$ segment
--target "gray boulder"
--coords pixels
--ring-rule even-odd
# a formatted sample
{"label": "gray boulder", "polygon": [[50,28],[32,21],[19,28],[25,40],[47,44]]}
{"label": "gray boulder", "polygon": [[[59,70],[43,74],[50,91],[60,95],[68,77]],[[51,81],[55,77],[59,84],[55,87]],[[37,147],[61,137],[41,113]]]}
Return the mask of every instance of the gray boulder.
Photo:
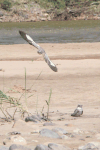
{"label": "gray boulder", "polygon": [[31,115],[33,116],[29,116],[25,118],[25,121],[28,122],[30,121],[38,123],[36,122],[41,121],[42,118],[38,115]]}
{"label": "gray boulder", "polygon": [[100,150],[99,147],[98,147],[92,143],[89,143],[84,146],[79,147],[78,150]]}
{"label": "gray boulder", "polygon": [[39,145],[38,144],[34,150],[52,150],[50,148],[44,145],[40,144]]}
{"label": "gray boulder", "polygon": [[9,148],[9,150],[32,150],[32,149],[22,146],[23,145],[12,144]]}
{"label": "gray boulder", "polygon": [[43,129],[40,131],[40,135],[43,136],[51,138],[56,138],[61,139],[61,137],[55,132],[51,130],[47,129]]}
{"label": "gray boulder", "polygon": [[58,133],[64,134],[68,134],[69,133],[65,130],[61,128],[55,127],[57,128],[53,128],[52,130]]}
{"label": "gray boulder", "polygon": [[5,146],[0,146],[0,150],[8,150],[10,149]]}
{"label": "gray boulder", "polygon": [[44,126],[55,126],[55,124],[50,122],[47,122],[42,125]]}
{"label": "gray boulder", "polygon": [[51,150],[72,150],[70,148],[62,145],[53,143],[49,143],[48,146]]}

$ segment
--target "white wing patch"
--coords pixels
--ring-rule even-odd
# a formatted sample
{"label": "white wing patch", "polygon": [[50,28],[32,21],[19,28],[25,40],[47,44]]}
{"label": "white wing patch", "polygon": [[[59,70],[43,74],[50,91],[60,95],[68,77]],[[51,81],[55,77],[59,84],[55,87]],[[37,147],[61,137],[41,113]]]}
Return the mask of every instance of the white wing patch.
{"label": "white wing patch", "polygon": [[33,42],[33,40],[30,36],[26,34],[26,38],[30,41]]}
{"label": "white wing patch", "polygon": [[52,60],[51,62],[49,58],[49,60],[51,65],[55,67],[55,66],[52,62]]}
{"label": "white wing patch", "polygon": [[43,55],[45,60],[46,60],[47,63],[49,61],[51,66],[54,66],[55,68],[55,66],[49,58],[47,54],[45,52]]}
{"label": "white wing patch", "polygon": [[34,42],[32,38],[28,35],[26,33],[26,37],[32,44],[34,46],[37,48],[41,48],[40,47],[37,43]]}

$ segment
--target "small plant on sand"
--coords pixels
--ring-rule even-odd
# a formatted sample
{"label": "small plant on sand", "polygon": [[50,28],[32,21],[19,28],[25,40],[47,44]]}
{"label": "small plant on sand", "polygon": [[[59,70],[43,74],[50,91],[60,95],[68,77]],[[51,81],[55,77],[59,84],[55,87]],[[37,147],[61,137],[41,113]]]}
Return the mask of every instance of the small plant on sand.
{"label": "small plant on sand", "polygon": [[36,112],[38,116],[38,108],[37,110],[38,106],[38,96],[37,94],[37,98],[36,107]]}
{"label": "small plant on sand", "polygon": [[[0,109],[3,114],[5,117],[5,118],[7,122],[10,118],[10,120],[14,120],[15,113],[17,112],[21,112],[22,113],[26,111],[23,107],[21,103],[20,104],[19,100],[13,97],[8,96],[0,90]],[[13,109],[11,108],[15,108],[12,115],[8,112],[8,109]]]}
{"label": "small plant on sand", "polygon": [[47,109],[47,115],[45,116],[43,112],[44,108],[44,105],[41,112],[41,113],[44,119],[44,120],[48,121],[49,119],[49,115],[50,103],[52,93],[52,89],[50,89],[50,92],[48,102],[46,99]]}
{"label": "small plant on sand", "polygon": [[25,70],[25,101],[27,107],[27,103],[26,92],[26,67]]}
{"label": "small plant on sand", "polygon": [[[24,94],[25,98],[25,103],[26,107],[25,112],[24,110],[22,115],[24,118],[24,115],[27,111],[28,115],[32,113],[29,113],[27,103],[27,99],[33,96],[35,94],[32,94],[27,97],[27,84],[26,83],[27,79],[26,68],[25,69],[25,92],[22,93],[19,99],[20,100]],[[36,111],[38,115],[37,105],[38,107],[38,97],[37,95],[37,98]],[[28,90],[29,92],[31,90],[34,84],[34,82]],[[37,77],[36,79],[37,81],[40,76],[42,72],[42,70],[38,76]]]}
{"label": "small plant on sand", "polygon": [[[7,122],[10,118],[10,120],[14,120],[15,115],[18,111],[21,115],[21,117],[24,117],[25,113],[29,114],[27,115],[31,114],[28,110],[27,103],[27,99],[31,97],[32,96],[34,95],[32,94],[28,96],[27,95],[27,91],[31,90],[31,88],[32,88],[34,84],[27,90],[26,82],[27,80],[26,67],[25,70],[25,88],[22,90],[24,90],[19,98],[15,98],[10,96],[7,96],[4,92],[4,87],[3,89],[3,93],[0,89],[0,109],[4,116],[5,116]],[[50,102],[52,93],[52,89],[50,89],[50,92],[48,100],[46,100],[47,108],[47,115],[45,116],[43,112],[44,108],[44,105],[42,111],[41,113],[44,119],[44,120],[48,121],[49,120],[49,116]],[[38,114],[38,96],[37,94],[36,110],[37,116]],[[20,101],[23,96],[25,100],[25,108],[23,105]],[[11,109],[9,110],[13,109],[13,111],[11,114],[8,109]],[[18,91],[11,89],[11,91],[15,92],[19,92]],[[43,72],[41,72],[36,79],[37,80],[41,74]],[[4,79],[4,74],[3,76],[3,81]],[[4,80],[3,83],[4,85]]]}
{"label": "small plant on sand", "polygon": [[50,89],[50,92],[48,102],[46,99],[47,107],[48,105],[47,112],[47,118],[48,120],[49,114],[50,102],[52,93],[52,89]]}
{"label": "small plant on sand", "polygon": [[[29,116],[30,113],[28,112],[27,103],[27,99],[32,96],[34,95],[31,95],[27,96],[27,88],[26,85],[27,85],[26,83],[27,79],[26,68],[25,69],[25,86],[24,90],[19,98],[16,98],[9,96],[5,93],[4,92],[4,79],[5,81],[4,76],[4,72],[3,75],[3,93],[0,89],[0,109],[4,116],[5,116],[5,120],[7,121],[10,120],[14,120],[15,115],[18,111],[21,115],[21,117],[25,117],[24,116],[26,112]],[[20,101],[23,96],[24,96],[25,100],[25,108],[23,105]],[[38,79],[42,72],[41,72],[36,79],[37,81]],[[10,89],[10,91],[17,92],[16,90]],[[13,110],[11,114],[8,109]],[[33,85],[28,90],[32,90],[30,89],[32,88],[34,84]],[[37,100],[37,104],[38,106],[38,102]]]}

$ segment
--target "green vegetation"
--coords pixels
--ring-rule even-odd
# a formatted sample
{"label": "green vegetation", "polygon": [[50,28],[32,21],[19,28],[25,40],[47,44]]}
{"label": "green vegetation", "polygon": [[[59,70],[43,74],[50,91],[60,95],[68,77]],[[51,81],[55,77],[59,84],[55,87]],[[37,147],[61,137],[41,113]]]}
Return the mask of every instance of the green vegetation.
{"label": "green vegetation", "polygon": [[0,5],[1,3],[1,8],[6,10],[9,11],[11,7],[11,3],[10,0],[1,0]]}
{"label": "green vegetation", "polygon": [[50,105],[50,101],[52,93],[52,89],[50,89],[50,92],[48,101],[46,101],[48,107],[47,110],[47,119],[50,119],[48,118],[49,116],[49,111]]}
{"label": "green vegetation", "polygon": [[[27,115],[31,114],[28,110],[27,103],[27,99],[31,97],[32,95],[33,97],[33,94],[28,96],[25,94],[27,94],[26,83],[26,67],[25,69],[25,86],[24,90],[21,95],[20,98],[16,98],[9,96],[5,93],[4,92],[4,87],[3,88],[3,93],[0,89],[0,110],[4,116],[5,117],[5,121],[10,121],[15,119],[15,115],[16,113],[20,113],[22,118],[24,118],[25,113],[27,113]],[[45,116],[43,112],[44,107],[43,105],[42,111],[42,113],[41,111],[42,115],[46,121],[49,120],[49,116],[50,102],[52,93],[52,89],[50,89],[50,92],[48,100],[46,100],[47,108],[47,115]],[[37,116],[38,114],[38,96],[37,94],[36,110]],[[26,103],[23,103],[20,101],[23,96],[25,100],[24,102]],[[11,89],[8,91],[12,91],[16,93],[18,92],[18,91]],[[36,79],[37,81],[38,79],[42,72],[41,72]],[[32,88],[34,84],[28,89],[28,91],[32,89],[30,88]],[[3,87],[4,85],[4,83],[3,81]]]}
{"label": "green vegetation", "polygon": [[[37,3],[42,7],[46,9],[47,9],[51,8],[64,10],[66,7],[66,6],[68,7],[72,6],[70,7],[79,7],[77,8],[81,7],[80,8],[85,6],[89,6],[91,3],[95,3],[93,4],[97,5],[99,4],[99,0],[27,0],[22,4],[27,4],[28,5],[32,3],[33,2]],[[10,6],[16,5],[20,5],[22,2],[18,0],[12,1],[14,0],[1,0],[0,3],[2,8],[6,10],[10,9],[12,7]]]}
{"label": "green vegetation", "polygon": [[[32,86],[33,88],[34,82],[33,85],[27,90],[26,83],[27,79],[26,76],[27,78],[26,73],[26,67],[25,69],[25,81],[24,79],[25,83],[25,87],[24,90],[19,98],[15,98],[7,95],[4,91],[4,84],[5,86],[4,79],[4,73],[3,76],[3,91],[0,90],[0,110],[5,117],[5,120],[8,121],[14,120],[15,115],[16,113],[20,113],[22,118],[23,118],[25,114],[26,112],[29,116],[30,112],[28,110],[27,103],[27,99],[33,96],[35,94],[32,94],[28,96],[27,95],[27,91],[29,90],[31,90]],[[23,101],[26,103],[23,103],[20,101],[23,96],[25,100]],[[9,91],[13,91],[13,92],[17,93],[18,91],[11,89],[9,89]],[[41,71],[39,75],[37,76],[36,80],[38,80],[40,75],[41,75],[42,71]],[[38,107],[38,99],[37,102],[37,106],[35,107]],[[10,114],[9,112],[10,109]],[[37,113],[38,115],[38,110]],[[12,113],[11,111],[12,109]],[[36,109],[37,111],[37,108]]]}
{"label": "green vegetation", "polygon": [[[67,7],[72,7],[77,8],[75,7],[81,8],[85,6],[90,6],[91,3],[95,2],[96,6],[98,4],[99,0],[35,0],[36,4],[37,3],[42,7],[46,9],[51,8],[59,9],[63,10]],[[33,0],[29,0],[31,1]]]}
{"label": "green vegetation", "polygon": [[43,117],[46,121],[50,120],[49,117],[49,115],[50,103],[52,93],[52,89],[50,89],[50,92],[48,100],[46,100],[47,108],[47,114],[46,116],[43,112],[45,107],[43,106],[41,113]]}
{"label": "green vegetation", "polygon": [[[78,17],[84,14],[86,16],[85,20],[86,18],[87,20],[87,16],[91,18],[91,15],[94,16],[94,14],[99,14],[100,12],[100,1],[98,0],[25,0],[21,1],[17,0],[1,0],[0,3],[1,8],[7,11],[10,11],[11,9],[12,15],[15,14],[24,18],[28,12],[30,15],[30,10],[32,13],[32,11],[35,7],[36,6],[37,12],[40,5],[41,8],[44,8],[49,15],[50,15],[51,19],[60,20],[71,20],[76,17]],[[36,4],[40,4],[39,5],[34,5]]]}
{"label": "green vegetation", "polygon": [[51,8],[64,9],[65,9],[65,0],[35,0],[35,2],[40,4],[42,7],[46,9]]}
{"label": "green vegetation", "polygon": [[[10,119],[14,120],[15,113],[17,112],[21,112],[23,115],[24,111],[25,113],[26,111],[23,107],[19,100],[13,97],[8,96],[0,90],[0,109],[3,114],[8,122],[9,118]],[[13,109],[11,108],[15,108],[12,115],[9,113],[8,109]]]}

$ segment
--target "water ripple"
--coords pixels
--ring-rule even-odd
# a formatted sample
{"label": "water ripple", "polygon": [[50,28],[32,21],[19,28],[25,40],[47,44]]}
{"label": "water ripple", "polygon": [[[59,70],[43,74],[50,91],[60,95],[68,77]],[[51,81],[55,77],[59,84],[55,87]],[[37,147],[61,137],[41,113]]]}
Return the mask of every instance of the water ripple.
{"label": "water ripple", "polygon": [[92,26],[90,23],[90,27],[88,24],[84,26],[79,26],[80,24],[78,21],[77,24],[71,24],[71,26],[65,22],[65,26],[64,23],[60,25],[59,26],[58,22],[56,26],[48,25],[53,22],[46,22],[46,23],[43,27],[43,22],[41,26],[42,27],[37,27],[42,23],[38,22],[37,25],[38,26],[32,26],[29,22],[29,29],[28,27],[28,23],[26,23],[26,27],[24,22],[24,28],[21,23],[17,26],[18,23],[14,24],[14,27],[13,25],[9,27],[8,25],[0,26],[0,44],[6,45],[11,44],[23,44],[28,43],[24,40],[23,40],[19,34],[19,30],[22,30],[28,33],[33,38],[35,42],[40,43],[64,43],[89,42],[100,42],[100,26],[94,22],[94,25],[92,22]]}

